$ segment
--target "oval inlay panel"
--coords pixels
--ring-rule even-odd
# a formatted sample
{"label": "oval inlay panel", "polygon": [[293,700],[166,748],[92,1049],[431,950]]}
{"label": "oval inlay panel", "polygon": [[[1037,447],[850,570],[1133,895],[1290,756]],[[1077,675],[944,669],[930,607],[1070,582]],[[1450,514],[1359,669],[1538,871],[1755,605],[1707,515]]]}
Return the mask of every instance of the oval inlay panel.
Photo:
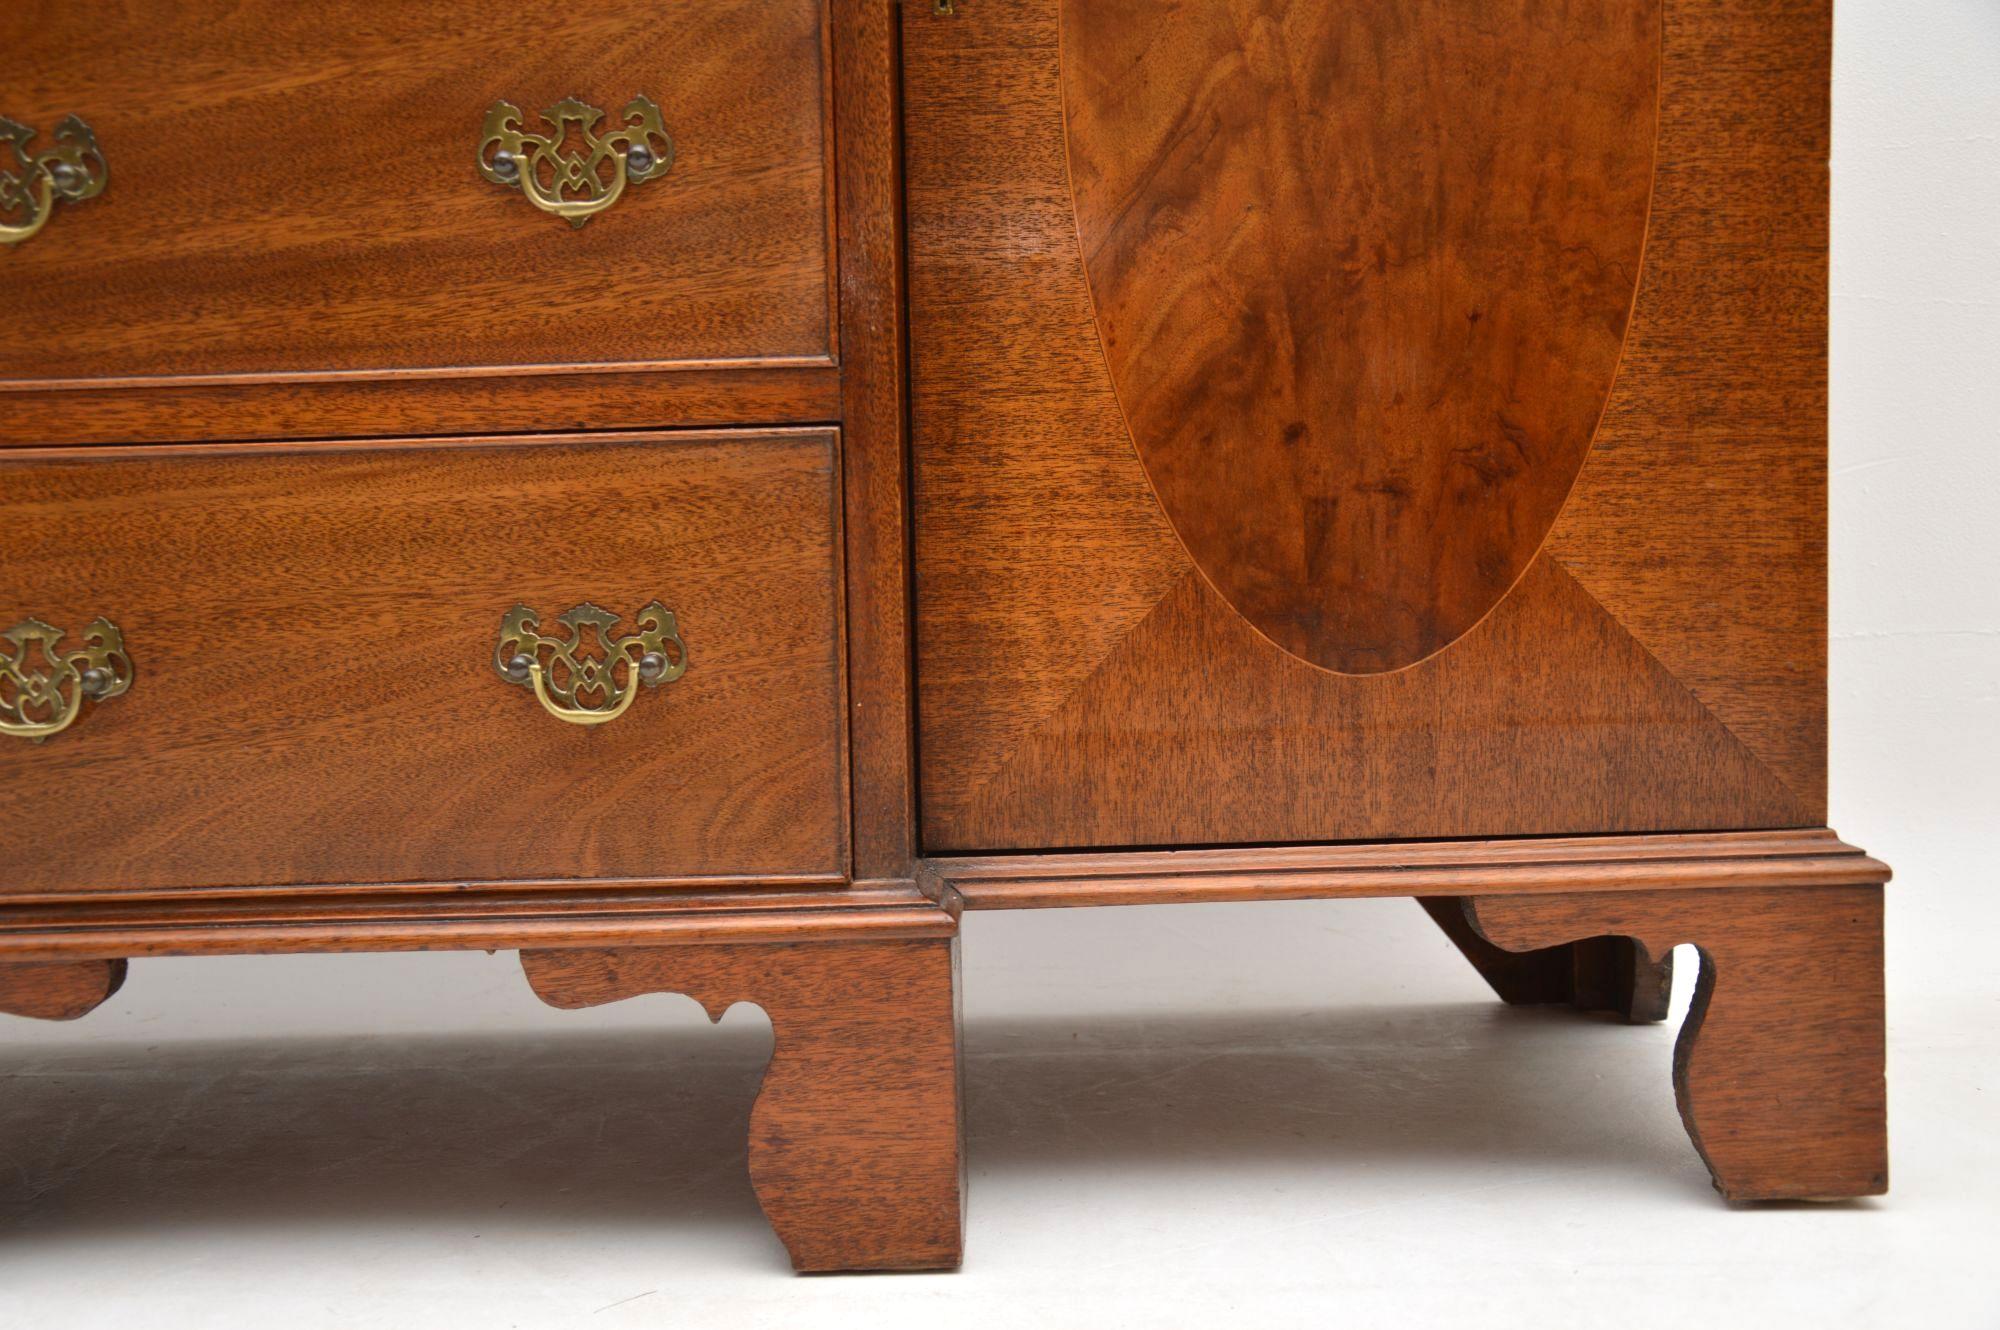
{"label": "oval inlay panel", "polygon": [[1457,640],[1505,596],[1537,552],[1572,487],[1610,393],[1634,300],[1651,196],[1661,44],[1660,0],[1064,0],[1061,55],[1072,185],[1083,257],[1110,372],[1139,454],[1167,515],[1205,578],[1264,635],[1302,658],[1341,673],[1375,673],[1407,666]]}

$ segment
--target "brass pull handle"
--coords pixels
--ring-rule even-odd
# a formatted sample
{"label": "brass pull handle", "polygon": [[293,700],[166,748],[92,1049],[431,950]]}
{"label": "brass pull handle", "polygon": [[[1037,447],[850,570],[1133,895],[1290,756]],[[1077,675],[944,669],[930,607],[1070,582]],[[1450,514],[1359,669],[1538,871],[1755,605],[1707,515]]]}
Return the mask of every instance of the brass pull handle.
{"label": "brass pull handle", "polygon": [[[673,613],[655,600],[633,617],[638,630],[628,635],[615,635],[619,617],[586,602],[556,619],[566,631],[561,637],[542,634],[538,614],[522,604],[505,614],[493,665],[506,682],[531,689],[545,710],[560,721],[583,726],[602,726],[628,711],[641,686],[652,688],[679,679],[687,670],[688,656]],[[594,703],[579,698],[580,692],[601,699]]]}
{"label": "brass pull handle", "polygon": [[[660,107],[644,96],[636,96],[619,112],[620,124],[600,135],[596,128],[606,113],[572,96],[543,111],[541,119],[553,132],[542,136],[522,128],[523,113],[510,102],[498,101],[488,110],[476,161],[482,177],[504,187],[517,188],[540,210],[565,219],[576,229],[618,201],[628,184],[642,184],[666,174],[674,162],[675,144],[664,128]],[[581,148],[565,149],[573,127]]]}
{"label": "brass pull handle", "polygon": [[130,687],[134,672],[118,627],[100,616],[83,631],[83,647],[65,654],[58,649],[64,632],[40,620],[28,619],[0,633],[0,734],[41,742],[68,728],[80,715],[86,696],[100,701],[121,695]]}
{"label": "brass pull handle", "polygon": [[22,175],[0,168],[0,244],[17,245],[37,234],[48,221],[58,202],[81,203],[102,193],[108,180],[108,169],[91,128],[73,114],[60,121],[53,132],[54,146],[35,154],[28,149],[36,131],[10,119],[0,116],[0,143],[7,144]]}

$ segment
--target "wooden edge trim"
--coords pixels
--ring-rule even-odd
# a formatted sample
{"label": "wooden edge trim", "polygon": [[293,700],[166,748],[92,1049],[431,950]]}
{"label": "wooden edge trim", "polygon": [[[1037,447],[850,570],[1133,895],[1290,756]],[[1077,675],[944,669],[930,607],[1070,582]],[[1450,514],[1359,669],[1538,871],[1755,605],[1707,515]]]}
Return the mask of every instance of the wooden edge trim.
{"label": "wooden edge trim", "polygon": [[154,389],[395,382],[632,374],[825,370],[837,367],[837,357],[828,353],[595,362],[526,362],[515,364],[444,365],[333,370],[254,371],[0,380],[0,393],[118,392]]}
{"label": "wooden edge trim", "polygon": [[72,910],[103,919],[108,911],[145,908],[155,917],[164,912],[179,914],[200,910],[242,908],[268,912],[276,900],[286,908],[379,909],[436,909],[435,896],[451,897],[454,913],[527,901],[538,907],[557,900],[614,908],[627,901],[637,908],[719,903],[729,906],[767,896],[782,905],[797,901],[799,893],[830,893],[827,899],[849,902],[855,899],[844,874],[830,872],[744,876],[731,875],[651,878],[459,880],[386,883],[327,883],[127,888],[111,886],[76,890],[9,893],[0,898],[0,929],[13,919],[42,910]]}
{"label": "wooden edge trim", "polygon": [[22,425],[0,424],[0,452],[53,447],[276,442],[466,434],[546,432],[553,424],[589,422],[591,430],[714,429],[753,425],[826,424],[840,418],[842,372],[834,362],[785,365],[634,371],[613,367],[589,373],[518,374],[258,383],[174,384],[69,390],[34,384],[0,394]]}
{"label": "wooden edge trim", "polygon": [[1260,900],[1418,896],[1459,896],[1714,888],[1878,885],[1889,881],[1890,869],[1822,828],[1793,831],[1590,837],[1556,839],[1031,855],[927,860],[918,879],[926,892],[971,909],[1014,909]]}
{"label": "wooden edge trim", "polygon": [[0,442],[0,464],[23,465],[156,460],[166,458],[264,457],[436,451],[488,451],[546,448],[593,448],[637,445],[670,449],[694,445],[824,441],[831,461],[839,462],[839,427],[821,423],[783,423],[767,425],[708,425],[696,427],[650,428],[617,427],[566,432],[537,431],[506,434],[433,434],[398,436],[370,435],[268,440],[216,440],[151,444],[120,444],[10,446]]}
{"label": "wooden edge trim", "polygon": [[837,187],[839,341],[842,369],[843,483],[846,507],[849,714],[854,870],[862,876],[908,876],[916,854],[914,707],[911,686],[910,532],[907,445],[898,12],[877,0],[830,0],[835,132],[842,142],[833,174]]}
{"label": "wooden edge trim", "polygon": [[452,913],[453,906],[434,899],[421,902],[422,913],[390,914],[364,904],[307,917],[291,917],[268,908],[258,918],[252,905],[231,917],[91,922],[89,915],[58,923],[6,927],[0,934],[0,963],[153,956],[668,946],[704,944],[834,942],[951,938],[957,931],[957,913],[918,892],[912,883],[869,885],[852,891],[652,902],[652,908],[593,912],[557,902],[524,905],[491,916]]}

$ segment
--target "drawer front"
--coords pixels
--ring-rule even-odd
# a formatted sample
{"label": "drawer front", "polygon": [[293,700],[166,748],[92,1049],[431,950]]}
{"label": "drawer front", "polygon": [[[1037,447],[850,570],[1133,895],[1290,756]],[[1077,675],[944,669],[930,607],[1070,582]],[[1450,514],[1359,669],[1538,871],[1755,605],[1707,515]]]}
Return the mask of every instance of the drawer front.
{"label": "drawer front", "polygon": [[[0,10],[0,114],[37,132],[26,153],[48,151],[64,117],[78,116],[95,140],[106,187],[91,199],[56,202],[40,232],[0,253],[0,302],[16,332],[0,355],[0,379],[19,386],[235,375],[396,375],[613,365],[669,367],[830,355],[828,131],[824,0],[679,0],[547,8],[495,3],[408,4],[392,0],[254,0],[226,5],[29,0]],[[489,112],[503,102],[519,109],[515,129],[561,142],[533,171],[546,187],[569,154],[605,184],[627,181],[614,203],[574,224],[535,205],[521,188],[481,177]],[[615,132],[626,124],[638,97],[651,100],[666,138],[645,141],[653,171],[640,179]],[[0,171],[24,172],[10,145],[0,141]]]}
{"label": "drawer front", "polygon": [[[69,727],[43,740],[0,733],[0,894],[15,896],[174,888],[600,878],[669,881],[840,879],[847,865],[835,434],[803,431],[284,450],[28,454],[0,460],[0,630],[33,619],[64,633],[52,656],[70,660],[100,617],[121,639],[123,659],[100,656],[106,695],[84,699]],[[61,718],[77,684],[20,637],[0,648],[55,684],[56,699],[40,708],[19,706],[20,680],[0,673],[1,720]],[[575,628],[577,661],[623,656],[607,690],[589,691],[556,656]],[[604,632],[558,617],[587,604],[619,618]],[[643,611],[658,602],[673,626],[635,643]],[[536,619],[540,643],[519,623],[502,651],[503,619],[519,605]],[[660,655],[657,681],[632,685],[633,660]],[[623,712],[601,724],[554,711],[608,710],[623,697]],[[547,706],[530,671],[501,672],[516,654],[534,657]]]}

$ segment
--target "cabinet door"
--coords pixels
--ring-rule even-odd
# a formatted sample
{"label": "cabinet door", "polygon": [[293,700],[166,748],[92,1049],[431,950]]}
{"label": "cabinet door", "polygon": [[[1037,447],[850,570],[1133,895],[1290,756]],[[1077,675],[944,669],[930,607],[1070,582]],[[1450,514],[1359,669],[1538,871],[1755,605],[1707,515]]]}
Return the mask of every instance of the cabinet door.
{"label": "cabinet door", "polygon": [[968,0],[905,8],[923,825],[932,851],[1776,827],[1823,821],[1827,6],[1648,0],[1435,0],[1359,5],[1332,0]]}

